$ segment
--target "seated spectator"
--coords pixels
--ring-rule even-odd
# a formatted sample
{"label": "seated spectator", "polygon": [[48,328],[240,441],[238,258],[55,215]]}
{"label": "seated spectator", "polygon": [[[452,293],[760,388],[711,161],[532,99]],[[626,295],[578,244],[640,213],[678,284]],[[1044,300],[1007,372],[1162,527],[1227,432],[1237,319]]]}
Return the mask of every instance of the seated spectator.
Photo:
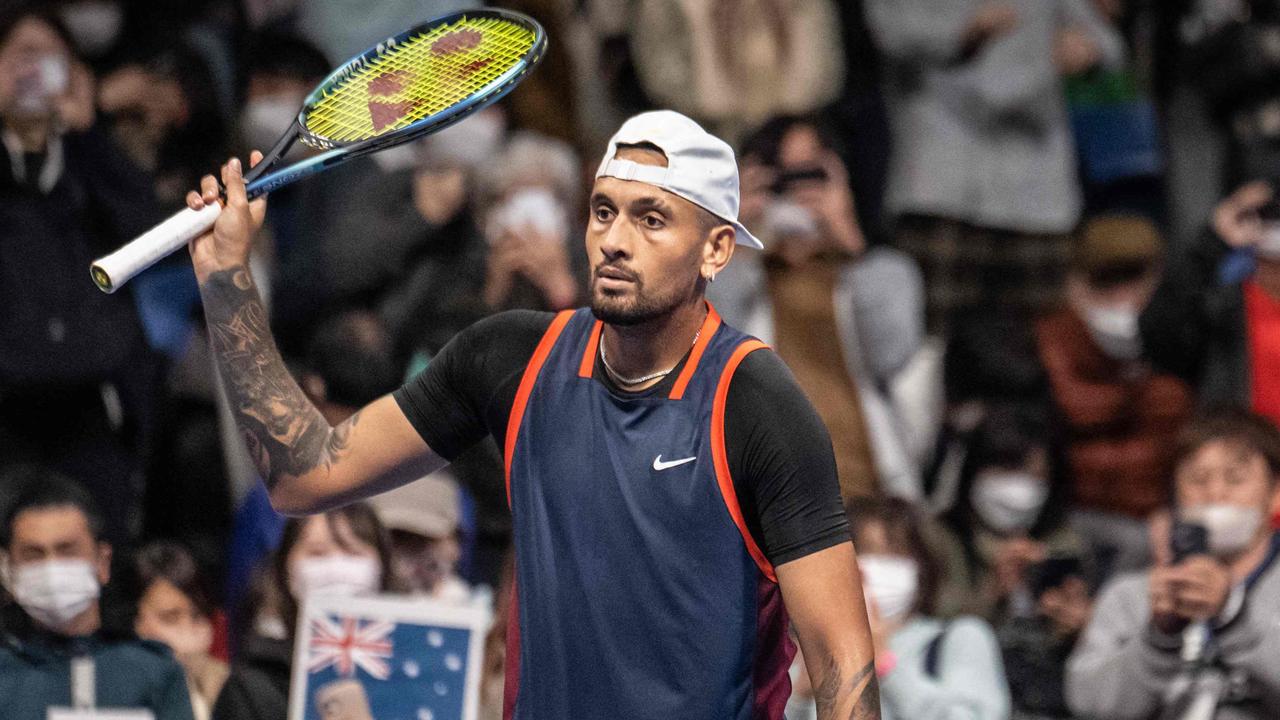
{"label": "seated spectator", "polygon": [[388,529],[391,547],[391,566],[398,587],[407,592],[454,604],[467,604],[472,598],[471,589],[455,572],[462,553],[458,533],[460,495],[457,482],[448,471],[439,471],[417,481],[376,496],[370,500],[381,522]]}
{"label": "seated spectator", "polygon": [[569,144],[525,131],[512,137],[496,156],[477,168],[481,206],[478,210],[488,247],[483,298],[490,311],[518,308],[560,310],[575,306],[584,294],[579,279],[586,275],[585,265],[574,269],[579,253],[570,253],[578,228],[574,219],[581,217],[580,162]]}
{"label": "seated spectator", "polygon": [[1013,704],[1013,720],[1069,720],[1072,716],[1066,703],[1064,686],[1067,661],[1080,633],[1091,617],[1093,605],[1091,593],[1093,570],[1081,557],[1068,556],[1050,556],[1028,569],[1028,584],[1035,608],[1034,615],[1009,618],[996,628],[1003,656]]}
{"label": "seated spectator", "polygon": [[1092,618],[1068,664],[1067,700],[1075,714],[1092,718],[1197,718],[1235,720],[1273,718],[1280,703],[1280,629],[1275,612],[1280,603],[1280,539],[1267,519],[1280,509],[1280,433],[1265,417],[1241,410],[1222,409],[1197,417],[1181,433],[1175,455],[1172,504],[1177,522],[1171,535],[1171,562],[1117,578],[1102,589]]}
{"label": "seated spectator", "polygon": [[[110,578],[112,547],[102,540],[103,519],[85,490],[70,480],[45,470],[32,468],[26,472],[23,487],[8,506],[0,530],[6,569],[6,583],[16,603],[4,608],[3,640],[0,644],[0,700],[6,720],[46,720],[48,709],[80,707],[145,710],[164,720],[191,720],[193,714],[182,669],[163,644],[137,640],[103,627],[100,597]],[[76,670],[87,661],[92,664],[92,674]]]}
{"label": "seated spectator", "polygon": [[1034,611],[1029,570],[1047,557],[1083,554],[1083,543],[1065,523],[1065,485],[1061,479],[1058,456],[1047,413],[1038,406],[1026,404],[992,406],[975,430],[961,475],[957,504],[944,518],[945,526],[938,529],[937,548],[946,566],[945,583],[939,598],[939,610],[945,617],[964,612],[980,616],[998,624],[1008,617],[1030,616]]}
{"label": "seated spectator", "polygon": [[1176,431],[1191,412],[1190,391],[1182,381],[1169,374],[1153,373],[1143,360],[1138,318],[1151,297],[1159,277],[1161,241],[1152,223],[1136,217],[1112,216],[1088,220],[1079,238],[1068,282],[1067,305],[1040,320],[1035,327],[1039,349],[1052,389],[1054,402],[1065,425],[1073,507],[1071,523],[1099,554],[1104,573],[1137,570],[1150,562],[1146,518],[1164,505],[1166,479],[1171,468],[1169,460]]}
{"label": "seated spectator", "polygon": [[1010,699],[998,646],[990,625],[976,617],[961,617],[950,620],[939,619],[935,611],[939,584],[939,567],[927,548],[915,510],[903,500],[858,499],[849,504],[848,511],[871,621],[882,702],[883,719],[938,720],[962,717],[974,720],[1002,720],[1009,715]]}
{"label": "seated spectator", "polygon": [[135,555],[133,562],[140,590],[134,629],[139,637],[163,643],[168,646],[184,669],[195,720],[209,720],[212,707],[228,676],[228,665],[211,655],[214,633],[214,608],[195,559],[181,546],[165,542],[158,542],[142,547]]}
{"label": "seated spectator", "polygon": [[358,503],[319,515],[288,520],[281,543],[260,576],[256,590],[243,616],[253,626],[242,640],[229,677],[213,708],[212,720],[282,720],[286,717],[294,636],[300,603],[310,594],[366,595],[389,591],[392,580],[389,540],[371,505]]}
{"label": "seated spectator", "polygon": [[1232,404],[1248,408],[1280,423],[1280,376],[1271,370],[1280,365],[1280,232],[1275,220],[1264,220],[1262,214],[1275,217],[1275,190],[1266,182],[1255,182],[1239,188],[1215,208],[1211,225],[1198,242],[1173,263],[1140,320],[1143,337],[1153,363],[1180,375],[1194,387],[1202,404]]}
{"label": "seated spectator", "polygon": [[942,515],[954,507],[959,491],[960,479],[976,429],[995,405],[1010,403],[1040,403],[1049,401],[1049,389],[1043,366],[1037,354],[1036,342],[1030,326],[1024,319],[1006,314],[975,313],[959,319],[946,347],[943,368],[945,403],[941,428],[938,432],[932,457],[925,475],[925,486],[928,497],[926,506],[931,514]]}

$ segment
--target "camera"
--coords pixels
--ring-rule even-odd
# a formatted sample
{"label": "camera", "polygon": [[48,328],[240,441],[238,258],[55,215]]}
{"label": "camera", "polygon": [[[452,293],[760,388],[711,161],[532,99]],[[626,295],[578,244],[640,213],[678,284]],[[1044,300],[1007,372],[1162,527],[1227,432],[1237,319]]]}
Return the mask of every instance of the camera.
{"label": "camera", "polygon": [[1208,554],[1209,548],[1207,528],[1200,524],[1177,520],[1173,524],[1170,535],[1170,545],[1173,561],[1176,565],[1192,555]]}
{"label": "camera", "polygon": [[770,192],[775,195],[784,195],[797,184],[805,182],[825,182],[829,179],[825,169],[820,167],[812,167],[803,169],[780,172],[770,187]]}

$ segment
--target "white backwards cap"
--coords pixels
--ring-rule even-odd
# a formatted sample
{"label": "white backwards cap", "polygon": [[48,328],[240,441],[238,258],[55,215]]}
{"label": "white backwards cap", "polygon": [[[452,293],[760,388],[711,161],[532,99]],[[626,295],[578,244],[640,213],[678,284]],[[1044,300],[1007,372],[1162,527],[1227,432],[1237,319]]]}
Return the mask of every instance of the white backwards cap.
{"label": "white backwards cap", "polygon": [[[733,150],[727,143],[709,133],[688,117],[670,110],[658,110],[639,114],[628,119],[611,138],[595,177],[607,176],[650,184],[683,198],[706,210],[736,228],[736,243],[759,249],[764,245],[737,220],[740,201],[738,168]],[[629,145],[649,142],[661,149],[667,158],[667,167],[645,165],[615,157],[619,145]]]}

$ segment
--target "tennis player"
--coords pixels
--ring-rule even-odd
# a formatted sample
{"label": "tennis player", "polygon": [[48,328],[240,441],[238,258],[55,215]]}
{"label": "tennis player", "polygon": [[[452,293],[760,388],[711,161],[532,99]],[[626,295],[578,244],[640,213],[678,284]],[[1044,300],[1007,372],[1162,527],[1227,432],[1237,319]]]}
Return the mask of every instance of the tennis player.
{"label": "tennis player", "polygon": [[[764,345],[723,323],[704,298],[705,287],[728,265],[736,243],[759,248],[760,244],[738,221],[738,172],[732,148],[681,114],[661,110],[630,118],[610,141],[594,181],[586,243],[592,307],[558,314],[512,311],[483,320],[455,337],[421,375],[332,428],[291,379],[269,333],[266,312],[247,268],[251,237],[266,212],[263,200],[247,203],[238,160],[222,168],[228,206],[212,231],[190,243],[213,348],[246,441],[278,510],[291,514],[315,513],[381,492],[437,469],[490,433],[504,450],[517,561],[516,598],[509,621],[506,716],[525,720],[782,718],[794,650],[787,628],[793,622],[816,693],[819,718],[879,718],[879,697],[870,634],[827,432],[781,360]],[[187,201],[194,210],[217,200],[218,184],[208,175]]]}

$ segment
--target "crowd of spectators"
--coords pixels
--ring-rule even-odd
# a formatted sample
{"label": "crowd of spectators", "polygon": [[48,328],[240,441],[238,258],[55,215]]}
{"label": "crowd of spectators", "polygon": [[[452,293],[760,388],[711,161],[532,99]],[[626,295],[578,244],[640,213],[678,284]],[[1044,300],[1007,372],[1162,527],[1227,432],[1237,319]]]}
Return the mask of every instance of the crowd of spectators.
{"label": "crowd of spectators", "polygon": [[[829,429],[868,601],[885,716],[897,720],[1262,720],[1280,709],[1280,539],[1280,119],[1280,3],[1273,0],[508,0],[547,26],[552,50],[532,78],[502,103],[418,143],[367,157],[273,193],[252,266],[290,370],[328,421],[338,422],[412,377],[462,328],[503,309],[567,309],[583,302],[587,274],[581,244],[590,174],[608,136],[630,113],[663,106],[688,114],[735,145],[741,170],[741,218],[765,247],[741,250],[707,293],[726,321],[768,342],[789,366]],[[468,5],[457,0],[212,0],[203,4],[133,0],[0,0],[0,665],[0,714],[24,720],[79,702],[146,708],[164,720],[285,720],[297,607],[307,593],[409,593],[449,603],[489,605],[501,619],[510,596],[509,526],[499,449],[486,441],[441,472],[367,503],[291,521],[274,513],[238,435],[209,357],[197,288],[185,252],[174,255],[108,296],[87,279],[89,261],[152,226],[227,157],[274,145],[315,83],[340,60],[417,21]],[[501,718],[504,622],[487,639],[481,717]],[[798,656],[788,717],[812,717],[812,691]],[[99,679],[84,686],[84,658],[95,662]]]}

